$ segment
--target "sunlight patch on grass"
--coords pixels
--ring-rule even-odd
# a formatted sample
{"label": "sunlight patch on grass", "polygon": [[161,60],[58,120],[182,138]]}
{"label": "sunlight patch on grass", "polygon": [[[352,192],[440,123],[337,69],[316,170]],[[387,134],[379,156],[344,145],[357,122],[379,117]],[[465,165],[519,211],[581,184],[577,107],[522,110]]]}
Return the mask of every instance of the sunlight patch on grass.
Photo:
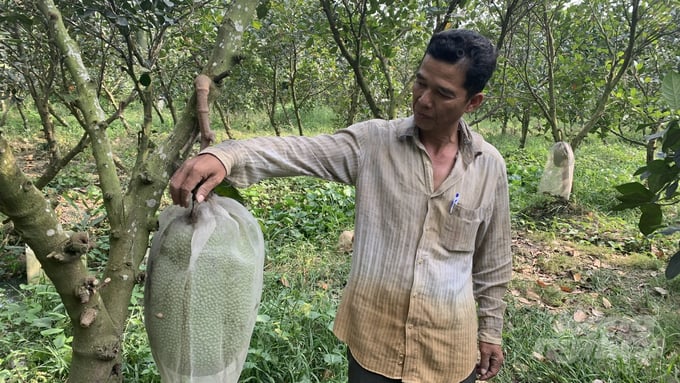
{"label": "sunlight patch on grass", "polygon": [[614,265],[619,265],[634,269],[643,270],[652,270],[657,271],[662,270],[665,266],[665,262],[653,257],[648,254],[633,253],[623,256],[614,256],[609,258],[610,262]]}

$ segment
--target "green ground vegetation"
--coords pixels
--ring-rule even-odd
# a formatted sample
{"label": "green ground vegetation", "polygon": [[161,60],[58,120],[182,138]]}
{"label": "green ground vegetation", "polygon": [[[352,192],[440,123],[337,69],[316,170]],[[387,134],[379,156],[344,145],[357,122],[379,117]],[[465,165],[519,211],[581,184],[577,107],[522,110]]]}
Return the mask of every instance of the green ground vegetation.
{"label": "green ground vegetation", "polygon": [[[510,184],[513,232],[514,276],[507,294],[508,309],[504,338],[507,361],[495,383],[579,382],[680,383],[680,278],[665,280],[663,271],[669,257],[677,250],[677,238],[670,236],[643,237],[637,229],[638,211],[612,212],[616,196],[615,185],[631,181],[633,172],[644,162],[644,149],[612,139],[591,138],[577,151],[572,198],[567,203],[536,193],[550,143],[545,137],[531,137],[525,149],[518,149],[519,141],[515,136],[497,136],[492,123],[477,127],[501,152],[507,161]],[[338,235],[353,226],[354,190],[348,186],[305,178],[272,179],[241,191],[246,204],[261,223],[268,245],[263,298],[241,382],[346,382],[345,347],[331,333],[336,308],[348,273],[351,254],[338,249]],[[58,295],[48,283],[28,285],[24,280],[24,246],[8,221],[0,229],[0,383],[65,381],[70,360],[70,324]],[[69,228],[88,231],[97,244],[86,260],[95,274],[107,259],[106,220],[101,211],[101,200],[87,155],[82,154],[44,190]],[[124,342],[126,382],[160,382],[146,339],[141,305],[143,294],[141,286],[133,294]],[[30,131],[6,131],[27,173],[40,170],[39,132]],[[318,132],[331,130],[332,117],[319,112],[307,124]],[[270,133],[264,129],[234,130],[237,138]],[[121,132],[120,148],[135,132]],[[121,149],[120,161],[130,161]],[[675,219],[671,206],[666,219]],[[252,121],[262,121],[255,116],[247,117]]]}

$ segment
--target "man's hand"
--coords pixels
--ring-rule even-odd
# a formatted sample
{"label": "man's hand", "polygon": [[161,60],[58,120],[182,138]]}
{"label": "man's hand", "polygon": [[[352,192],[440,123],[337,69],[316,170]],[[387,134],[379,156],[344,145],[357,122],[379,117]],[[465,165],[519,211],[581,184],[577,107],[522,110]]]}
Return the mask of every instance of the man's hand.
{"label": "man's hand", "polygon": [[478,380],[487,380],[497,375],[504,361],[504,357],[502,349],[500,345],[493,344],[479,341],[480,360],[477,367]]}
{"label": "man's hand", "polygon": [[203,202],[208,194],[227,176],[227,171],[222,163],[215,156],[208,154],[203,154],[186,161],[174,174],[170,180],[170,192],[174,204],[189,207],[193,192],[198,203]]}

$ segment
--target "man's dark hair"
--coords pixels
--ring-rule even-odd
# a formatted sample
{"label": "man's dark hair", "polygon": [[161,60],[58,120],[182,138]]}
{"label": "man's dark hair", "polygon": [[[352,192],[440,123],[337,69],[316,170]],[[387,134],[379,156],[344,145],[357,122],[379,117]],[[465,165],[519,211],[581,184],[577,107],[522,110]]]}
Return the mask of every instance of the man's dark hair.
{"label": "man's dark hair", "polygon": [[497,51],[494,45],[485,37],[474,31],[461,29],[450,29],[434,34],[429,43],[426,52],[432,58],[452,64],[462,64],[466,70],[466,79],[463,85],[470,97],[482,91],[491,77],[496,67]]}

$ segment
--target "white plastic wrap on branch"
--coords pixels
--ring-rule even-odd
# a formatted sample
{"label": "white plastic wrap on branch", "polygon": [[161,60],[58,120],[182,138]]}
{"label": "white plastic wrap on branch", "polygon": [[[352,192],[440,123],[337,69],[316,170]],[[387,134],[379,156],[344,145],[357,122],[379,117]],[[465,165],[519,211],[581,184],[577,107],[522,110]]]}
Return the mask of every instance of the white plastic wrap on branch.
{"label": "white plastic wrap on branch", "polygon": [[215,133],[210,129],[209,104],[209,96],[212,79],[205,75],[199,74],[194,81],[196,94],[196,107],[198,124],[201,136],[200,139],[201,143],[200,148],[204,149],[211,145],[215,141],[216,137]]}
{"label": "white plastic wrap on branch", "polygon": [[247,209],[232,199],[212,195],[206,201],[195,206],[193,211],[177,206],[170,206],[162,212],[159,219],[160,227],[153,240],[149,258],[145,291],[145,323],[152,353],[164,383],[236,383],[243,367],[255,322],[261,296],[264,258],[264,242],[259,224]]}

